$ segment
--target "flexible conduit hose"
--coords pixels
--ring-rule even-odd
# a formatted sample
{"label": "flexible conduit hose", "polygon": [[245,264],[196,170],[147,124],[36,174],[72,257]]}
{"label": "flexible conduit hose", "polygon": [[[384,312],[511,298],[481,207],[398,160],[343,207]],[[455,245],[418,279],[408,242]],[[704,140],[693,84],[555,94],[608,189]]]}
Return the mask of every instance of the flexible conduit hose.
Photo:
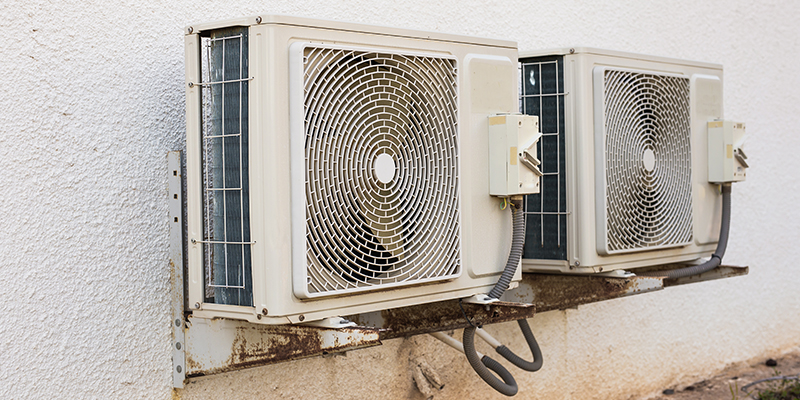
{"label": "flexible conduit hose", "polygon": [[[464,352],[470,364],[476,372],[484,381],[501,394],[508,396],[514,396],[518,391],[518,387],[516,382],[512,375],[500,364],[487,356],[479,357],[476,351],[474,343],[475,327],[469,327],[464,330],[463,344]],[[490,370],[496,372],[500,377],[500,379],[494,376]]]}
{"label": "flexible conduit hose", "polygon": [[[518,390],[516,382],[511,374],[498,362],[486,356],[479,357],[474,347],[474,337],[476,328],[472,326],[464,329],[463,340],[464,351],[470,364],[479,376],[494,389],[507,396],[514,396]],[[505,267],[502,274],[494,288],[489,292],[488,297],[493,298],[499,298],[508,288],[511,282],[522,257],[525,237],[525,223],[521,200],[515,200],[511,203],[513,226],[513,232],[511,250]],[[522,319],[517,321],[530,348],[534,358],[533,362],[528,362],[519,357],[504,345],[497,347],[496,351],[519,368],[529,371],[535,371],[541,368],[543,360],[538,344],[526,320]],[[489,370],[496,372],[500,376],[499,380]]]}
{"label": "flexible conduit hose", "polygon": [[497,299],[501,297],[503,293],[507,290],[512,280],[523,254],[525,235],[525,223],[521,200],[514,200],[511,204],[513,227],[513,232],[511,248],[506,265],[499,280],[493,288],[488,294],[488,297]]}
{"label": "flexible conduit hose", "polygon": [[496,348],[497,353],[499,354],[516,366],[526,371],[533,372],[537,371],[543,366],[543,359],[541,351],[528,323],[526,319],[520,319],[517,322],[527,342],[533,357],[533,361],[529,362],[516,355],[509,348],[504,345]]}
{"label": "flexible conduit hose", "polygon": [[689,267],[671,270],[649,272],[636,274],[642,276],[664,276],[668,279],[676,279],[700,274],[711,270],[721,265],[722,259],[726,250],[729,234],[731,207],[731,190],[732,188],[730,183],[724,183],[722,186],[722,199],[723,203],[722,210],[722,219],[720,229],[719,239],[716,250],[708,261],[698,265]]}

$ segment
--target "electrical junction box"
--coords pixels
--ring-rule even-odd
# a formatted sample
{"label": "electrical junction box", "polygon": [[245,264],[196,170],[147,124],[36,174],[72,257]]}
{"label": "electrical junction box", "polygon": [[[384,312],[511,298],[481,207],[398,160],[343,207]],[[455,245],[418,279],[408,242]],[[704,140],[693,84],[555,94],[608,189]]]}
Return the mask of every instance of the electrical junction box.
{"label": "electrical junction box", "polygon": [[541,136],[539,129],[538,117],[516,114],[510,115],[494,115],[489,118],[490,187],[490,195],[504,197],[539,193],[540,187],[539,177],[543,176],[539,168],[540,162],[537,155],[537,144]]}
{"label": "electrical junction box", "polygon": [[723,120],[708,122],[708,181],[715,183],[724,183],[744,181],[746,177],[747,158],[742,148],[745,137],[745,123]]}

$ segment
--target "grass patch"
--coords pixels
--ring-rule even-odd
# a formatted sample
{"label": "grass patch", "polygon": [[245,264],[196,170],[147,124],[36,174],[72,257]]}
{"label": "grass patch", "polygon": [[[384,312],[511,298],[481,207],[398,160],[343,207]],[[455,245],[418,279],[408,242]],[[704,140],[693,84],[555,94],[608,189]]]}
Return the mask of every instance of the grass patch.
{"label": "grass patch", "polygon": [[796,379],[788,380],[790,379],[783,379],[770,382],[770,386],[759,393],[756,398],[759,400],[800,400],[800,382]]}

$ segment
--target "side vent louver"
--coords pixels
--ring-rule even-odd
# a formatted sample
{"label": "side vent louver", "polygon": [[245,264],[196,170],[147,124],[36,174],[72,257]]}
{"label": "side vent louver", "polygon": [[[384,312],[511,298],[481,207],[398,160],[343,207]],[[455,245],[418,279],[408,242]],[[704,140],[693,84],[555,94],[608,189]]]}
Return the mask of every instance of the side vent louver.
{"label": "side vent louver", "polygon": [[304,130],[305,134],[306,293],[295,293],[301,297],[316,297],[455,278],[461,273],[459,189],[458,97],[456,60],[447,57],[382,52],[305,44],[302,49]]}

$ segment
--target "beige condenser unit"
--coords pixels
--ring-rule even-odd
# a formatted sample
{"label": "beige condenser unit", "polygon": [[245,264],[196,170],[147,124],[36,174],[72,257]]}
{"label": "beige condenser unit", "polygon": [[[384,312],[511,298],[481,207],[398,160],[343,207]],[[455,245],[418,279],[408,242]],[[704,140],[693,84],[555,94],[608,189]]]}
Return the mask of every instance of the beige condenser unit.
{"label": "beige condenser unit", "polygon": [[262,324],[306,323],[351,314],[471,296],[488,291],[495,284],[507,258],[512,234],[510,213],[489,192],[489,116],[516,113],[519,99],[516,43],[506,41],[282,16],[262,16],[195,25],[186,28],[188,304],[195,317],[243,319]]}
{"label": "beige condenser unit", "polygon": [[542,164],[541,193],[527,196],[526,207],[527,233],[523,264],[524,271],[575,273],[595,273],[673,263],[692,263],[713,253],[719,237],[722,201],[719,187],[709,176],[709,123],[723,118],[723,73],[721,65],[589,48],[576,48],[520,53],[520,107],[522,113],[538,116],[542,135],[540,152]]}

